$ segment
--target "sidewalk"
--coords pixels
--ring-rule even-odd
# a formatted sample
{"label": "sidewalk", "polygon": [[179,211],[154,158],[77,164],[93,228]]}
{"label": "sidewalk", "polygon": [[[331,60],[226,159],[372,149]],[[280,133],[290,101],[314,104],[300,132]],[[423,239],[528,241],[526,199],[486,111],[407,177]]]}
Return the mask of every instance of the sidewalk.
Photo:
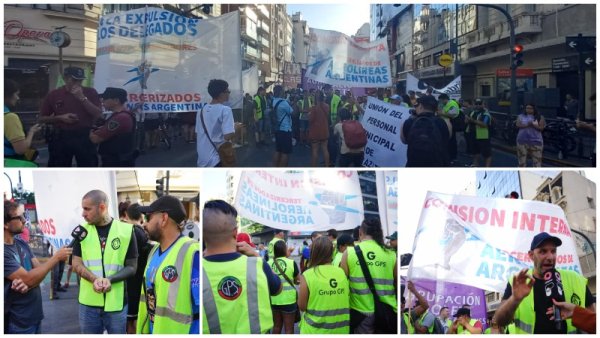
{"label": "sidewalk", "polygon": [[[79,305],[78,301],[79,287],[76,278],[77,274],[73,273],[71,278],[70,285],[66,292],[57,292],[60,299],[50,300],[50,272],[40,285],[42,293],[42,302],[44,313],[44,319],[42,322],[42,334],[80,334],[79,319]],[[67,268],[64,273],[66,276]]]}

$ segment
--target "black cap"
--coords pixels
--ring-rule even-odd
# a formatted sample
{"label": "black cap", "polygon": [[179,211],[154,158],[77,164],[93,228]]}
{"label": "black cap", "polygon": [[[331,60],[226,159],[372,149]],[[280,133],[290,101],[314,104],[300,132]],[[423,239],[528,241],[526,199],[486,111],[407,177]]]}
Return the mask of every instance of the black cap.
{"label": "black cap", "polygon": [[533,250],[537,248],[544,242],[548,240],[551,240],[557,247],[562,245],[562,241],[557,237],[552,236],[545,232],[542,232],[535,236],[534,237],[531,243],[530,251],[531,250]]}
{"label": "black cap", "polygon": [[476,104],[482,105],[483,103],[484,102],[480,99],[477,99],[473,102]]}
{"label": "black cap", "polygon": [[182,203],[179,199],[175,197],[170,195],[166,195],[159,198],[152,203],[148,206],[140,207],[139,209],[141,213],[148,214],[156,212],[166,212],[169,216],[172,219],[178,224],[182,222],[186,219],[187,215]]}
{"label": "black cap", "polygon": [[77,80],[84,80],[86,77],[83,69],[78,67],[68,67],[64,69],[64,75],[65,77],[69,76]]}
{"label": "black cap", "polygon": [[122,102],[126,102],[127,100],[127,94],[126,90],[119,88],[111,87],[107,87],[104,92],[99,95],[102,99],[118,99]]}
{"label": "black cap", "polygon": [[453,317],[459,317],[465,315],[466,315],[470,317],[470,309],[466,308],[460,308],[454,315]]}
{"label": "black cap", "polygon": [[437,107],[438,103],[434,96],[426,95],[418,98],[417,99],[417,103],[432,107]]}

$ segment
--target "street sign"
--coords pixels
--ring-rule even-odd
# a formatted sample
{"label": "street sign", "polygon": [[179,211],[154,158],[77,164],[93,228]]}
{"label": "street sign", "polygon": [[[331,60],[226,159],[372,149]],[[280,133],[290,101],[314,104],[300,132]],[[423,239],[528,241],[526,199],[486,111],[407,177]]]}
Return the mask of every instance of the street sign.
{"label": "street sign", "polygon": [[452,56],[448,54],[442,54],[439,59],[438,64],[443,67],[446,68],[450,66],[453,62],[454,60]]}
{"label": "street sign", "polygon": [[552,61],[552,72],[556,72],[575,71],[577,70],[577,56],[569,56],[571,57],[553,58]]}
{"label": "street sign", "polygon": [[596,48],[596,36],[584,36],[578,35],[580,36],[566,36],[566,46],[580,53],[593,52]]}
{"label": "street sign", "polygon": [[582,53],[581,62],[583,63],[583,67],[586,68],[590,69],[591,68],[595,68],[595,61],[596,57],[595,53]]}

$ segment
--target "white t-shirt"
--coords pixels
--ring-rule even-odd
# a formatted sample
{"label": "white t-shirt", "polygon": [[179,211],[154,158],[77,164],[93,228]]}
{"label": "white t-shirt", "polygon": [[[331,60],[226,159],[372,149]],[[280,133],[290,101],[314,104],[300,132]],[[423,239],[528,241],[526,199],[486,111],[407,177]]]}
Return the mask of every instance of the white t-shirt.
{"label": "white t-shirt", "polygon": [[[196,127],[195,128],[197,135],[197,152],[198,154],[197,167],[215,167],[220,161],[218,153],[211,143],[211,139],[217,148],[225,142],[224,135],[230,134],[235,132],[233,114],[230,107],[219,104],[206,104],[204,108],[197,113]],[[203,114],[205,124],[207,130],[210,135],[210,141],[207,137],[202,124],[201,113]]]}

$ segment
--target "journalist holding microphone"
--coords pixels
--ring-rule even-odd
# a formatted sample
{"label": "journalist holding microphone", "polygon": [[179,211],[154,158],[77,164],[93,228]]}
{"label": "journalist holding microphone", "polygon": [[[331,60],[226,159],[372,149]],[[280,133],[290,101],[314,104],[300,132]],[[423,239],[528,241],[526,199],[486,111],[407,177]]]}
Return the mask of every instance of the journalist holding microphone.
{"label": "journalist holding microphone", "polygon": [[553,300],[557,302],[566,302],[585,307],[589,310],[595,312],[595,299],[587,286],[587,279],[575,271],[556,269],[557,249],[562,243],[560,239],[543,232],[536,235],[533,239],[528,254],[533,264],[533,269],[523,269],[509,280],[502,302],[495,314],[494,318],[498,325],[505,327],[514,321],[515,333],[530,334],[564,334],[581,333],[573,324],[572,319],[560,320],[566,316],[560,314],[561,306],[554,306]]}

